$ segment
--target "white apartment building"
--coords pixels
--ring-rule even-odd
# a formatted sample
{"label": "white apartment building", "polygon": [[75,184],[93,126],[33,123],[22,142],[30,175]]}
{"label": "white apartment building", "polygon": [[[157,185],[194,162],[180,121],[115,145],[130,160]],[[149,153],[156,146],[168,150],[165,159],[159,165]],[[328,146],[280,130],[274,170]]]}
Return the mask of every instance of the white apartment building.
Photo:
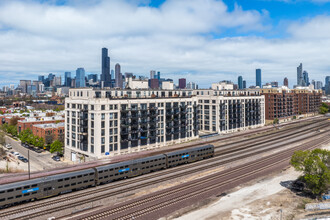
{"label": "white apartment building", "polygon": [[181,91],[171,92],[173,91],[131,90],[104,90],[87,88],[85,89],[71,89],[69,96],[66,100],[66,113],[65,120],[66,126],[65,157],[74,161],[83,157],[85,161],[88,160],[137,151],[145,149],[164,146],[170,144],[179,143],[198,138],[197,101],[192,96],[192,92]]}
{"label": "white apartment building", "polygon": [[264,96],[260,96],[258,92],[201,90],[155,90],[147,89],[127,90],[105,89],[83,88],[79,89],[71,89],[65,104],[65,127],[66,131],[65,144],[65,157],[73,161],[85,160],[85,161],[154,148],[185,142],[199,138],[199,132],[208,133],[225,133],[258,126],[263,126],[265,122],[264,117]]}

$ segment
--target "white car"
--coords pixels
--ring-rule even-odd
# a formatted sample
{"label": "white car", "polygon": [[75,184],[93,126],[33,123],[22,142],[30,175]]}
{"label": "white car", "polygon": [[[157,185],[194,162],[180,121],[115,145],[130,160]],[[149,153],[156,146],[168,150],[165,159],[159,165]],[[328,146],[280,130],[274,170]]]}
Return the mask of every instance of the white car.
{"label": "white car", "polygon": [[5,147],[9,150],[12,149],[12,146],[9,144],[8,143]]}
{"label": "white car", "polygon": [[16,156],[17,156],[21,155],[17,152],[12,153]]}

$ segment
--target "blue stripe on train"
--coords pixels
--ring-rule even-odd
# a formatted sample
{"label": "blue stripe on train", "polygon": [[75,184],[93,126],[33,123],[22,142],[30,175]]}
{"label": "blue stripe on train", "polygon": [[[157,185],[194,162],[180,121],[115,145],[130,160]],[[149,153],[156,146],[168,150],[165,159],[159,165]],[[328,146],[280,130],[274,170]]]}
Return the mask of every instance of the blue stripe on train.
{"label": "blue stripe on train", "polygon": [[130,170],[130,168],[127,168],[119,170],[119,172],[125,172]]}
{"label": "blue stripe on train", "polygon": [[39,187],[35,187],[37,188],[33,188],[25,190],[22,191],[23,194],[32,192],[40,190],[39,189]]}

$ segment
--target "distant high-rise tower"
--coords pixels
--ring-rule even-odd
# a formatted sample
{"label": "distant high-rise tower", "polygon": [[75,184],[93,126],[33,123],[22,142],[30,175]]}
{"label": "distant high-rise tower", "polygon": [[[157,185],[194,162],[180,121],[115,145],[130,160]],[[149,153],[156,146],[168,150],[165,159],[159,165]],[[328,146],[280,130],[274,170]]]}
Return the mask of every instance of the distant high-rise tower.
{"label": "distant high-rise tower", "polygon": [[122,77],[123,79],[121,72],[121,68],[119,63],[118,62],[115,66],[115,87],[123,88],[123,81]]}
{"label": "distant high-rise tower", "polygon": [[42,82],[43,83],[44,83],[45,77],[43,75],[39,75],[41,76],[38,76],[38,81]]}
{"label": "distant high-rise tower", "polygon": [[330,84],[330,76],[326,76],[325,79],[325,84],[326,86]]}
{"label": "distant high-rise tower", "polygon": [[97,82],[98,78],[98,74],[89,74],[87,77],[88,81],[92,80],[92,82]]}
{"label": "distant high-rise tower", "polygon": [[111,79],[115,79],[115,74],[113,69],[111,69]]}
{"label": "distant high-rise tower", "polygon": [[160,72],[158,70],[157,75],[157,79],[160,80]]}
{"label": "distant high-rise tower", "polygon": [[244,77],[240,76],[238,78],[238,89],[243,89],[243,78]]}
{"label": "distant high-rise tower", "polygon": [[180,80],[179,78],[179,88],[181,89],[185,89],[186,87],[186,79],[185,78],[181,78]]}
{"label": "distant high-rise tower", "polygon": [[102,68],[101,81],[101,85],[103,84],[104,87],[111,87],[111,83],[110,66],[110,57],[108,55],[108,49],[106,48],[102,48]]}
{"label": "distant high-rise tower", "polygon": [[302,67],[302,63],[300,63],[300,64],[297,68],[297,86],[304,86],[303,71]]}
{"label": "distant high-rise tower", "polygon": [[64,82],[64,86],[70,87],[71,85],[71,72],[65,72]]}
{"label": "distant high-rise tower", "polygon": [[330,95],[330,76],[326,76],[325,81],[325,91],[326,95]]}
{"label": "distant high-rise tower", "polygon": [[87,86],[85,84],[85,72],[84,68],[78,68],[76,71],[76,88],[79,88]]}
{"label": "distant high-rise tower", "polygon": [[303,71],[303,86],[309,86],[310,83],[309,82],[308,72],[307,71]]}
{"label": "distant high-rise tower", "polygon": [[156,74],[156,71],[155,70],[151,70],[150,73],[150,79],[154,79]]}
{"label": "distant high-rise tower", "polygon": [[256,69],[256,86],[259,86],[261,88],[262,87],[261,74],[261,69]]}
{"label": "distant high-rise tower", "polygon": [[246,82],[247,81],[243,80],[243,89],[246,89]]}
{"label": "distant high-rise tower", "polygon": [[283,83],[284,86],[288,87],[288,79],[289,78],[285,77]]}

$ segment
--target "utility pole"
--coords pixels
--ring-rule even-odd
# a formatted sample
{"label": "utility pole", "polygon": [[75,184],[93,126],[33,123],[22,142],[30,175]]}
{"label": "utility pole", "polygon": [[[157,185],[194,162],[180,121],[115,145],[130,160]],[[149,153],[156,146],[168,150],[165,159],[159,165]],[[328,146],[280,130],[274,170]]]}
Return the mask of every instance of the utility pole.
{"label": "utility pole", "polygon": [[28,168],[29,178],[30,180],[30,162],[29,151],[30,151],[28,148]]}

